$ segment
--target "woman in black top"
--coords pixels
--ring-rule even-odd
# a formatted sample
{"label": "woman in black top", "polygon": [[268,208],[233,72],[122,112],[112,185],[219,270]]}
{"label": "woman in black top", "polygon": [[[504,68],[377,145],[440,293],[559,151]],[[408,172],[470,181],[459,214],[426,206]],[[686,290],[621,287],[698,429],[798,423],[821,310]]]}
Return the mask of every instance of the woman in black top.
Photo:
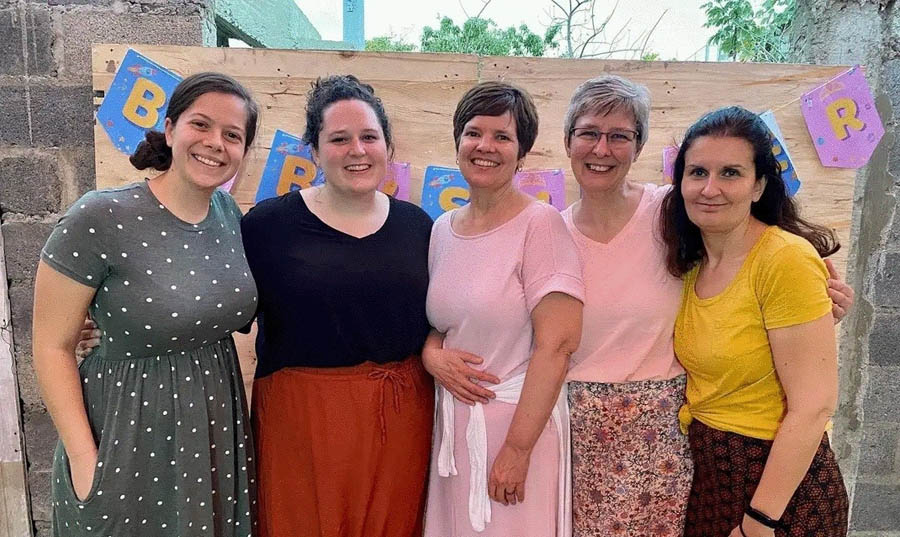
{"label": "woman in black top", "polygon": [[259,290],[257,354],[259,360],[254,385],[253,424],[258,444],[260,536],[308,535],[344,537],[407,536],[421,533],[433,414],[433,384],[418,358],[429,329],[424,307],[428,281],[427,254],[432,222],[425,212],[414,205],[388,197],[378,191],[392,148],[390,127],[381,102],[371,87],[350,76],[334,76],[316,81],[308,98],[305,141],[312,146],[313,156],[325,173],[326,184],[261,202],[241,220],[247,258]]}

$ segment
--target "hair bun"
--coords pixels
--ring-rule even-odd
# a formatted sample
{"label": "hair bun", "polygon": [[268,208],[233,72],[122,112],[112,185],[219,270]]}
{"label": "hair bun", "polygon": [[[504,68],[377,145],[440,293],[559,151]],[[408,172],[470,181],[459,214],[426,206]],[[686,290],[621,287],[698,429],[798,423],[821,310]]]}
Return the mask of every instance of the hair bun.
{"label": "hair bun", "polygon": [[165,134],[160,132],[151,130],[146,133],[145,140],[141,141],[134,153],[129,159],[131,163],[136,169],[141,170],[148,168],[153,168],[159,171],[163,171],[168,170],[172,162],[172,151],[166,142]]}

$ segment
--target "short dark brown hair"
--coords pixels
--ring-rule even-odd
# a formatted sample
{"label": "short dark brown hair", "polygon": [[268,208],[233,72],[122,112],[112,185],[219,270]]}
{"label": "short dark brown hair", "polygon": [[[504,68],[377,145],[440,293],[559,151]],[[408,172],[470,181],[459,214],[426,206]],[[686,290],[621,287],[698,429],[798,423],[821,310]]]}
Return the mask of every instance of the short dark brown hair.
{"label": "short dark brown hair", "polygon": [[466,124],[476,116],[501,116],[508,111],[516,122],[516,134],[519,146],[518,159],[524,157],[531,149],[538,134],[539,121],[537,111],[531,96],[523,89],[509,83],[497,81],[486,81],[478,84],[467,91],[457,105],[453,118],[454,137],[455,145],[458,152],[461,135]]}

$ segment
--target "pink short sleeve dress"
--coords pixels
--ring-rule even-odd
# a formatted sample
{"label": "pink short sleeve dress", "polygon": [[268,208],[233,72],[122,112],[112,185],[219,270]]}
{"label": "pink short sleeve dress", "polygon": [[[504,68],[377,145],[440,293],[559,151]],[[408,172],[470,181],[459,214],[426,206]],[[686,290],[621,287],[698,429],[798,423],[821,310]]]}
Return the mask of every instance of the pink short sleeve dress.
{"label": "pink short sleeve dress", "polygon": [[[498,376],[503,383],[525,373],[533,348],[532,310],[548,293],[561,292],[583,301],[584,290],[578,253],[561,215],[550,206],[535,201],[509,221],[485,233],[471,236],[457,235],[451,227],[453,212],[442,215],[434,225],[429,256],[430,281],[427,300],[427,313],[432,326],[445,334],[444,347],[468,351],[483,358],[482,369]],[[429,537],[511,537],[550,537],[559,535],[560,434],[553,420],[549,420],[533,450],[526,485],[525,502],[514,506],[490,501],[489,520],[482,531],[474,529],[470,512],[472,470],[466,432],[472,408],[453,399],[452,455],[455,460],[455,475],[441,476],[438,467],[443,425],[440,416],[435,424],[435,438],[430,475],[425,535]],[[504,441],[516,407],[514,403],[494,400],[482,407],[487,446],[484,467],[488,471]],[[439,391],[438,410],[450,394]]]}

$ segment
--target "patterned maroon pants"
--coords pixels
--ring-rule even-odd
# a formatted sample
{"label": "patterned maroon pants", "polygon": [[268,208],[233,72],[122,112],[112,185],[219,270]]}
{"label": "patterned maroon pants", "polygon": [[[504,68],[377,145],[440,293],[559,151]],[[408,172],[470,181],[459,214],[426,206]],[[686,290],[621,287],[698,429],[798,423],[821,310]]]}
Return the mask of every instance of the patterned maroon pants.
{"label": "patterned maroon pants", "polygon": [[[694,476],[687,509],[684,537],[725,537],[740,523],[759,482],[771,447],[771,442],[713,429],[694,419],[689,429],[689,441],[694,464]],[[782,517],[788,529],[775,531],[775,537],[846,537],[847,531],[849,501],[840,471],[825,434],[822,440],[807,473],[789,503]]]}

